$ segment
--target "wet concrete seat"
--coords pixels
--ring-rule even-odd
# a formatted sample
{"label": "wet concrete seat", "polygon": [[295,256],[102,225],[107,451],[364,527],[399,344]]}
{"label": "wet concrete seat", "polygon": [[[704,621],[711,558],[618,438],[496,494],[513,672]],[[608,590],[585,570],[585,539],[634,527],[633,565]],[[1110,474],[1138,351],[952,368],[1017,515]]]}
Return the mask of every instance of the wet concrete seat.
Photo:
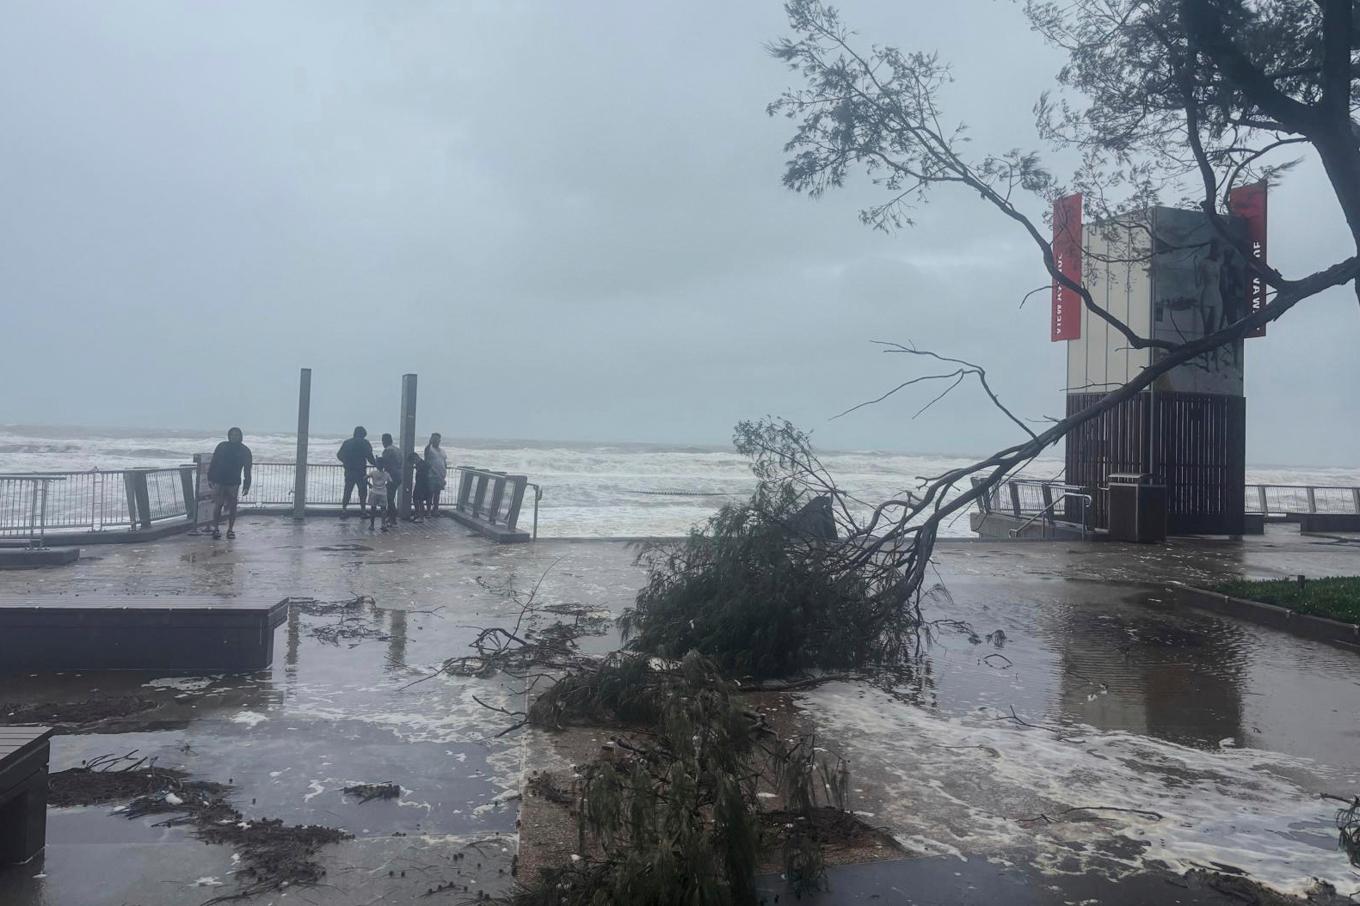
{"label": "wet concrete seat", "polygon": [[46,727],[20,726],[0,726],[0,865],[26,862],[45,848],[45,838],[48,780],[49,740],[53,731]]}
{"label": "wet concrete seat", "polygon": [[288,604],[236,598],[191,596],[127,596],[96,594],[70,595],[0,596],[0,673],[117,669],[188,673],[244,672],[268,667],[272,660],[274,629],[286,619]]}

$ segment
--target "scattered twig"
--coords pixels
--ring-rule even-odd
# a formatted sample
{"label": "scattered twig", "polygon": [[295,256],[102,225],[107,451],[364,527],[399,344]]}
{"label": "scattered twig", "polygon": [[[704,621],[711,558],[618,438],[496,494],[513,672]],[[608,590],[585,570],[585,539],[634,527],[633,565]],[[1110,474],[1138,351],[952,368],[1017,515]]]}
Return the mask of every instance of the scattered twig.
{"label": "scattered twig", "polygon": [[1165,816],[1158,812],[1144,809],[1109,806],[1076,806],[1057,812],[1052,816],[1042,813],[1036,816],[1014,819],[1017,823],[1024,824],[1041,822],[1046,824],[1051,823],[1056,823],[1058,819],[1075,812],[1114,812],[1132,814],[1153,820],[1164,820]]}

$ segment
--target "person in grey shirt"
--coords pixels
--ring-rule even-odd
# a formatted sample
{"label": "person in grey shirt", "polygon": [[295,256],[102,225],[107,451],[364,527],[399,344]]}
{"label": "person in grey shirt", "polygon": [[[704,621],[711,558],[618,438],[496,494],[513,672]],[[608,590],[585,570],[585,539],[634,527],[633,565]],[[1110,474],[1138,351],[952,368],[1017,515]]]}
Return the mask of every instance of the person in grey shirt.
{"label": "person in grey shirt", "polygon": [[378,464],[386,474],[388,479],[386,485],[386,518],[392,525],[396,524],[397,518],[396,495],[402,481],[403,467],[403,456],[401,452],[394,444],[392,434],[384,433],[381,438],[383,447]]}

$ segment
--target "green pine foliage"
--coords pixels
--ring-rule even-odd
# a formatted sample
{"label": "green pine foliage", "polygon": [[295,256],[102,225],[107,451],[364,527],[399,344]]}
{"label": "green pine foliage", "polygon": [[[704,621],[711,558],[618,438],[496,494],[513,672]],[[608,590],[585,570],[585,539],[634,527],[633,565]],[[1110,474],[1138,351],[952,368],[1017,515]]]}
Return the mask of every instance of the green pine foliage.
{"label": "green pine foliage", "polygon": [[[785,676],[813,669],[844,669],[891,661],[914,642],[920,613],[910,602],[902,575],[868,554],[838,491],[812,451],[808,436],[786,422],[770,420],[737,425],[736,448],[750,457],[758,485],[749,502],[727,505],[680,543],[646,547],[639,559],[649,573],[633,607],[619,621],[630,649],[674,660],[692,649],[704,653],[731,675],[765,678]],[[826,520],[834,520],[839,537],[829,540],[806,516],[808,504],[825,501]]]}
{"label": "green pine foliage", "polygon": [[[756,744],[760,729],[741,705],[735,685],[722,677],[713,662],[693,652],[676,664],[663,664],[641,656],[615,656],[596,670],[572,675],[569,690],[551,706],[531,713],[530,721],[558,724],[581,716],[631,724],[648,742],[622,749],[616,758],[597,760],[582,768],[578,809],[581,859],[548,872],[516,896],[514,906],[590,906],[627,903],[642,906],[750,906],[757,902],[754,883],[760,843],[757,757],[766,751]],[[636,707],[644,699],[651,703],[647,709]]]}

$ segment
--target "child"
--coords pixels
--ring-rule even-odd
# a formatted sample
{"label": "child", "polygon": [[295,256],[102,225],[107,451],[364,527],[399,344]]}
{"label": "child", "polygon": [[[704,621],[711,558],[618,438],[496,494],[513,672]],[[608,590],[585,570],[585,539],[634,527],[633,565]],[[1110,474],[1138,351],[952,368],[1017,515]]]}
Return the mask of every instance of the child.
{"label": "child", "polygon": [[387,512],[387,484],[389,480],[387,473],[381,466],[373,465],[367,470],[368,490],[369,527],[371,531],[374,527],[375,515],[382,513],[382,532],[388,532],[389,518]]}

